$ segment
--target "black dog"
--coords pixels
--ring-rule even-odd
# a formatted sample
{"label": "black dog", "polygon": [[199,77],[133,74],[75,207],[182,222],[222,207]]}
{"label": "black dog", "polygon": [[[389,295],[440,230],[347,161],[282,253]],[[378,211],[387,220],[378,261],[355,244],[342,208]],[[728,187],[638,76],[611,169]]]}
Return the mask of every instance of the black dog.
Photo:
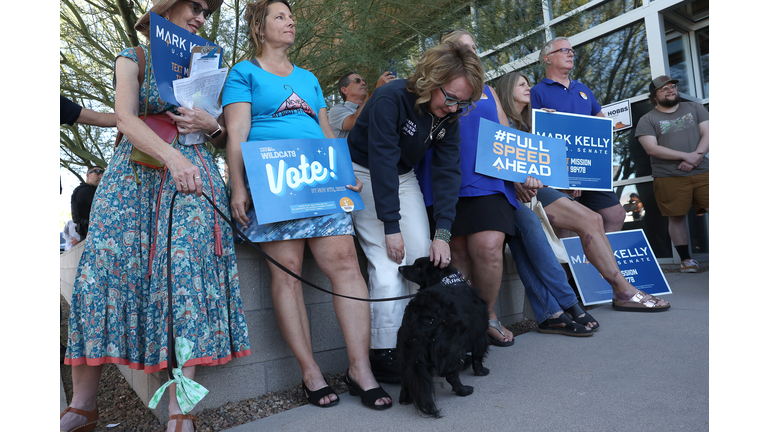
{"label": "black dog", "polygon": [[414,403],[417,409],[439,419],[440,413],[435,403],[434,392],[433,371],[439,376],[445,377],[458,396],[467,396],[473,392],[473,387],[462,385],[458,375],[465,367],[465,354],[471,351],[474,374],[483,376],[490,372],[482,364],[488,350],[487,329],[489,316],[486,302],[482,300],[477,289],[469,285],[455,268],[449,266],[443,269],[435,266],[427,256],[416,260],[413,265],[400,267],[399,272],[405,278],[420,285],[419,291],[406,307],[402,323],[397,336],[397,355],[401,367],[402,381],[399,403],[404,404]]}

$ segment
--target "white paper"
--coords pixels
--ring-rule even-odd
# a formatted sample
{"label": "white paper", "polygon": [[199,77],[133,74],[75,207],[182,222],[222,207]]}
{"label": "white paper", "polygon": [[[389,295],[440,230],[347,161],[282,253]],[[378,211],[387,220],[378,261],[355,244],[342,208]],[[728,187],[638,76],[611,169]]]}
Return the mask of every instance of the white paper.
{"label": "white paper", "polygon": [[211,57],[203,57],[203,53],[195,52],[192,56],[190,68],[190,76],[193,76],[199,73],[218,69],[219,64],[220,54],[215,54]]}
{"label": "white paper", "polygon": [[[187,78],[179,79],[173,81],[174,96],[181,107],[192,109],[198,107],[208,112],[214,119],[219,117],[222,111],[219,100],[222,89],[227,76],[228,68],[221,68],[198,73]],[[204,143],[206,139],[202,131],[190,134],[179,135],[179,144],[190,145]]]}

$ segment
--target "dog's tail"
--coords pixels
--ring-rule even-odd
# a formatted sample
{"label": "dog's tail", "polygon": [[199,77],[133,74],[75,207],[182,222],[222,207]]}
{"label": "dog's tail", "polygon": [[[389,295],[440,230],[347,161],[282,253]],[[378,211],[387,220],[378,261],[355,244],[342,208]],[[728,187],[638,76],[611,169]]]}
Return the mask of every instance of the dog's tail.
{"label": "dog's tail", "polygon": [[437,418],[441,418],[440,411],[435,404],[434,384],[431,369],[426,363],[421,361],[402,364],[402,385],[408,388],[414,404],[417,409],[427,415]]}

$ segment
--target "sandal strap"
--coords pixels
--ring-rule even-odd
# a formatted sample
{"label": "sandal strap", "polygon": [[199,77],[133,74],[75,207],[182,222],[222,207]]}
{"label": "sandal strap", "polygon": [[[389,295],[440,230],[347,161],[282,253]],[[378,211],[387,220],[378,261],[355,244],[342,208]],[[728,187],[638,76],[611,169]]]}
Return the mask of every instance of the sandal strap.
{"label": "sandal strap", "polygon": [[504,332],[498,319],[489,319],[488,323],[488,327],[496,330],[500,333],[502,337],[506,338],[507,336],[505,332]]}
{"label": "sandal strap", "polygon": [[86,417],[86,424],[90,423],[94,421],[98,420],[99,416],[98,415],[98,408],[91,411],[86,411],[76,408],[68,406],[61,414],[60,417],[61,418],[68,412],[72,412],[72,413]]}
{"label": "sandal strap", "polygon": [[197,417],[191,414],[176,414],[169,417],[169,422],[172,420],[176,420],[176,425],[175,432],[181,432],[182,428],[182,424],[183,420],[189,420],[193,422],[193,427],[196,432],[197,428],[196,425]]}
{"label": "sandal strap", "polygon": [[332,394],[338,396],[334,390],[330,386],[326,386],[315,391],[311,391],[306,387],[305,383],[301,382],[307,394],[307,398],[310,403],[317,405],[323,397],[328,396]]}
{"label": "sandal strap", "polygon": [[378,399],[387,398],[391,398],[389,394],[380,386],[379,387],[365,391],[360,394],[361,400],[365,405],[374,406]]}

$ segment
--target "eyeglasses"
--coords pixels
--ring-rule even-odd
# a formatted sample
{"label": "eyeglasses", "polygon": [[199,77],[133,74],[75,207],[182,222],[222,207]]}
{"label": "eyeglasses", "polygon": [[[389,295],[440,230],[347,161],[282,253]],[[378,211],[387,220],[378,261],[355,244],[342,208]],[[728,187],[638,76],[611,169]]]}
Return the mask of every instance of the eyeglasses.
{"label": "eyeglasses", "polygon": [[194,15],[198,15],[203,14],[204,19],[207,19],[212,13],[209,9],[205,8],[200,4],[194,1],[190,0],[184,0],[192,5]]}
{"label": "eyeglasses", "polygon": [[90,171],[89,170],[88,174],[95,173],[100,175],[105,171],[101,169],[95,169]]}
{"label": "eyeglasses", "polygon": [[361,78],[357,77],[355,78],[350,79],[350,81],[355,83],[358,84],[364,83],[367,84],[367,81]]}
{"label": "eyeglasses", "polygon": [[444,102],[446,106],[453,106],[458,104],[458,108],[460,109],[464,109],[470,106],[473,103],[470,101],[459,101],[458,99],[448,96],[444,89],[440,85],[440,90],[441,90],[445,97],[445,101]]}
{"label": "eyeglasses", "polygon": [[566,55],[571,52],[574,56],[576,54],[575,49],[569,48],[560,48],[562,49],[557,49],[552,51],[550,54],[555,54],[553,53],[561,52]]}
{"label": "eyeglasses", "polygon": [[669,90],[674,90],[677,88],[676,84],[670,84],[665,86],[664,86],[661,88],[657,89],[657,93],[659,91],[666,92],[664,93],[671,91]]}

